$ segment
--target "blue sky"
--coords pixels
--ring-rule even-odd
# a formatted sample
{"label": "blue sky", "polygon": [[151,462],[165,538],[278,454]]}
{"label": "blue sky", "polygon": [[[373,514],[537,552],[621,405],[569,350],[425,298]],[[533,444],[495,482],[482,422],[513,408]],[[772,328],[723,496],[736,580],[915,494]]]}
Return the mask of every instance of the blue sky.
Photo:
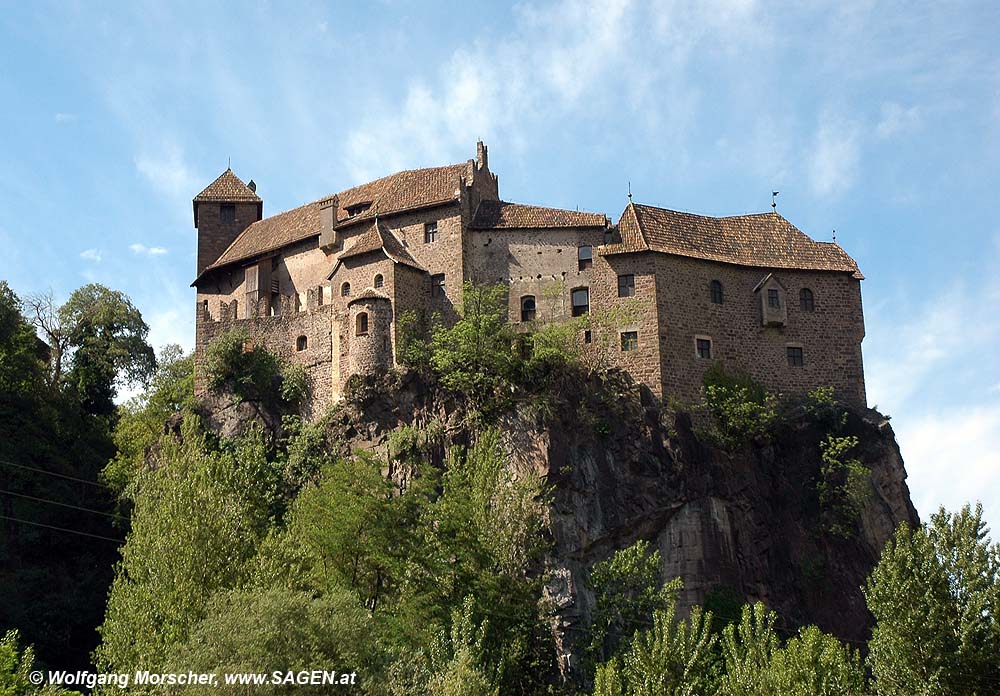
{"label": "blue sky", "polygon": [[150,322],[153,343],[193,345],[195,241],[190,199],[228,165],[245,180],[255,178],[268,215],[401,168],[451,163],[474,156],[476,138],[485,139],[506,200],[600,211],[618,219],[630,180],[637,201],[715,215],[767,210],[774,188],[782,214],[818,240],[836,236],[863,269],[867,335],[864,345],[869,402],[892,415],[920,513],[981,498],[995,527],[1000,521],[1000,227],[995,207],[1000,176],[1000,5],[989,2],[755,2],[751,0],[646,3],[623,0],[430,5],[389,1],[349,5],[241,1],[230,3],[2,3],[0,15],[0,243],[5,253],[2,276],[21,294],[50,289],[60,298],[92,280],[128,292]]}

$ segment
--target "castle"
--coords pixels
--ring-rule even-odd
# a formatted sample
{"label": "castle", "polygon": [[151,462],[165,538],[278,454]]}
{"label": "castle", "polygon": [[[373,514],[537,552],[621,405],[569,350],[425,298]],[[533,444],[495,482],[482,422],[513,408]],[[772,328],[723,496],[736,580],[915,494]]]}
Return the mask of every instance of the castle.
{"label": "castle", "polygon": [[[618,318],[621,324],[595,323],[581,335],[581,344],[612,345],[610,363],[624,368],[661,398],[691,403],[699,399],[703,372],[715,361],[745,370],[772,390],[798,395],[818,386],[833,385],[840,400],[862,408],[866,403],[861,347],[864,329],[858,264],[837,244],[812,240],[776,212],[713,218],[629,202],[615,225],[603,215],[504,202],[499,196],[498,177],[489,170],[487,147],[479,141],[475,159],[459,164],[396,173],[265,219],[254,181],[244,184],[229,168],[193,199],[194,224],[198,231],[197,272],[196,364],[201,364],[210,341],[237,326],[278,354],[305,367],[312,388],[312,412],[317,414],[340,397],[350,376],[388,370],[395,365],[399,318],[408,312],[456,319],[464,281],[509,286],[510,321],[520,329],[592,313]],[[197,370],[196,388],[204,390],[203,370]]]}

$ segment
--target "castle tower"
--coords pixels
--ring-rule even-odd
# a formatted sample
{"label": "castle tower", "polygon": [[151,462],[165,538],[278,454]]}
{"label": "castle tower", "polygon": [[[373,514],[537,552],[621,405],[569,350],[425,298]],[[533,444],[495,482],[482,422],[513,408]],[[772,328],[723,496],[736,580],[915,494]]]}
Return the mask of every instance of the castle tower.
{"label": "castle tower", "polygon": [[393,363],[393,351],[391,343],[391,329],[393,316],[391,300],[370,287],[348,303],[349,329],[348,339],[349,353],[349,375],[367,375],[385,372],[391,368]]}
{"label": "castle tower", "polygon": [[229,168],[193,199],[194,226],[198,229],[197,275],[201,275],[204,270],[219,258],[240,233],[253,223],[262,219],[262,199],[255,193],[256,185],[252,180],[246,185]]}

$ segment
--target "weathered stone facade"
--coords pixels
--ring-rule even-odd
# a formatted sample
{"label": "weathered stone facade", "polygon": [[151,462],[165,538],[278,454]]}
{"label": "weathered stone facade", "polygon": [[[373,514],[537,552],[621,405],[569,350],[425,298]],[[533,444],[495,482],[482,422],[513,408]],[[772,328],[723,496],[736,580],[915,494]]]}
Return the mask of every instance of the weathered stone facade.
{"label": "weathered stone facade", "polygon": [[[196,362],[200,365],[210,341],[238,326],[279,354],[305,366],[311,385],[313,414],[339,398],[350,375],[385,370],[396,364],[397,327],[405,313],[456,320],[464,281],[508,285],[510,318],[520,331],[586,314],[594,319],[580,338],[589,351],[602,351],[608,364],[626,369],[659,396],[690,403],[698,400],[703,371],[715,361],[744,369],[773,390],[797,395],[817,386],[833,385],[842,399],[859,407],[866,404],[860,345],[864,331],[858,266],[839,246],[812,241],[776,213],[711,219],[629,203],[616,225],[599,215],[501,202],[497,177],[489,171],[486,147],[479,142],[476,160],[451,166],[401,172],[265,219],[259,197],[228,170],[194,199],[195,219],[199,234]],[[205,384],[199,369],[195,386]]]}

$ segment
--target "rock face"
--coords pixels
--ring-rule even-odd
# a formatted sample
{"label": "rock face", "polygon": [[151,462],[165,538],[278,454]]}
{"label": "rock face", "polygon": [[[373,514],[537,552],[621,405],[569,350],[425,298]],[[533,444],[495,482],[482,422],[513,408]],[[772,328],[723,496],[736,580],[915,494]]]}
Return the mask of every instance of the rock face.
{"label": "rock face", "polygon": [[859,443],[853,452],[871,472],[871,487],[855,529],[845,537],[826,532],[821,520],[817,489],[822,463],[820,445],[829,427],[799,411],[783,419],[774,436],[731,453],[707,444],[694,433],[689,416],[679,413],[669,425],[647,398],[596,433],[568,420],[535,430],[508,428],[510,452],[522,452],[519,461],[546,475],[555,492],[549,522],[554,539],[549,594],[560,611],[559,637],[564,666],[573,672],[575,625],[585,625],[595,600],[587,582],[591,565],[642,538],[661,552],[663,580],[679,576],[685,584],[680,597],[681,611],[727,597],[739,602],[760,600],[776,611],[787,629],[813,623],[847,641],[866,641],[872,622],[860,589],[876,563],[883,546],[901,522],[916,524],[918,519],[909,497],[902,460],[888,421],[875,411],[849,414],[837,434],[857,436]]}
{"label": "rock face", "polygon": [[[730,603],[761,600],[777,612],[786,630],[813,623],[847,641],[865,642],[872,623],[860,589],[876,563],[882,547],[901,523],[917,524],[917,514],[910,501],[902,459],[889,422],[875,411],[851,412],[836,426],[837,434],[857,436],[859,445],[851,451],[870,471],[870,489],[852,533],[837,536],[825,530],[816,491],[822,465],[820,444],[830,430],[829,423],[800,411],[787,414],[771,437],[729,452],[707,443],[684,413],[666,417],[650,394],[625,379],[613,385],[594,382],[573,384],[571,400],[563,394],[559,406],[541,417],[537,408],[521,407],[500,424],[514,475],[543,475],[552,489],[552,502],[547,512],[553,547],[546,561],[547,595],[557,614],[554,629],[565,676],[575,674],[580,648],[573,641],[588,622],[594,604],[588,573],[593,564],[643,538],[661,552],[663,580],[680,577],[685,585],[680,597],[681,611],[729,598]],[[436,396],[411,375],[400,380],[365,385],[329,419],[330,439],[346,454],[358,447],[384,453],[389,432],[402,425],[443,424],[443,440],[431,459],[440,465],[446,446],[469,441],[460,417],[461,403]],[[236,432],[255,416],[246,409],[215,412],[215,425],[221,432]]]}

